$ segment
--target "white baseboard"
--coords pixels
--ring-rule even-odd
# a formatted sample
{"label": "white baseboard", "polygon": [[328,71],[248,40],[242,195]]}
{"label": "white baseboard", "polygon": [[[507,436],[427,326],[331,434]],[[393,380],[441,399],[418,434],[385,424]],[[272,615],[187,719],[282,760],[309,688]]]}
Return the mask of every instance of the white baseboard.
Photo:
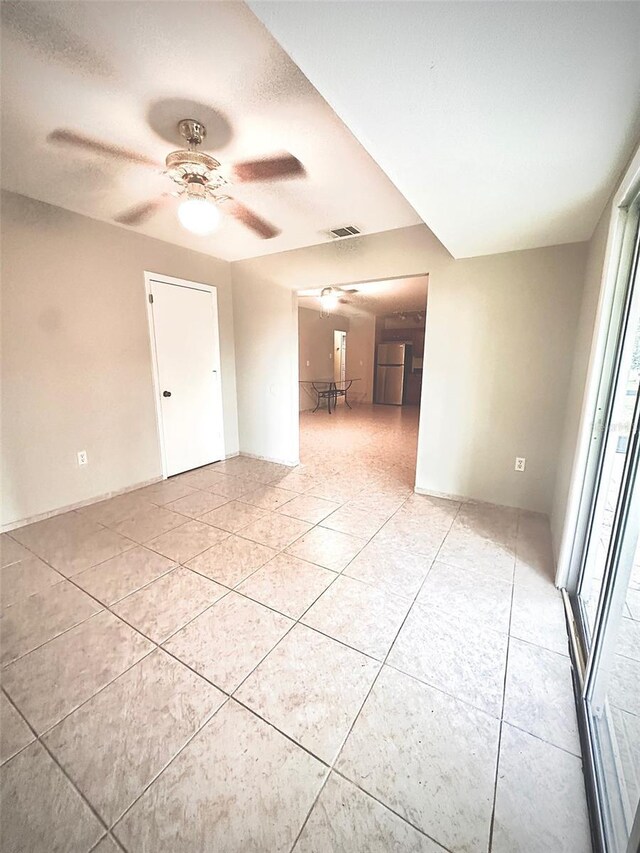
{"label": "white baseboard", "polygon": [[414,491],[416,494],[441,498],[467,504],[488,506],[505,509],[515,509],[522,513],[541,516],[548,518],[548,514],[543,512],[510,505],[497,504],[493,502],[469,497],[467,496],[451,494],[434,490],[430,490],[415,486]]}
{"label": "white baseboard", "polygon": [[263,456],[242,451],[237,455],[262,461],[266,461],[287,466],[292,468],[297,466],[300,464],[299,459],[296,461],[289,460],[273,457]]}
{"label": "white baseboard", "polygon": [[0,532],[6,532],[23,527],[29,524],[44,520],[112,498],[162,481],[164,478],[160,476],[120,489],[109,492],[78,502],[71,504],[46,512],[4,524],[0,528]]}

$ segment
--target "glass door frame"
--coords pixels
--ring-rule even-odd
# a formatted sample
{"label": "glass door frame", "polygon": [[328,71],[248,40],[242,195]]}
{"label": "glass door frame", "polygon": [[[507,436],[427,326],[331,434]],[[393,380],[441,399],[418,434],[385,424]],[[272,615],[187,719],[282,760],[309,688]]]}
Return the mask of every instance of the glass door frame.
{"label": "glass door frame", "polygon": [[[606,620],[621,589],[611,569],[623,546],[625,526],[630,511],[637,512],[638,508],[632,505],[633,465],[637,471],[640,443],[638,432],[640,402],[636,403],[625,466],[626,488],[620,496],[616,510],[593,634],[590,638],[578,597],[586,551],[594,518],[594,506],[602,475],[606,442],[611,420],[616,382],[631,302],[633,277],[638,264],[638,249],[640,214],[640,151],[638,151],[614,199],[605,260],[604,273],[581,427],[580,443],[576,454],[564,536],[559,561],[557,584],[564,588],[575,673],[576,696],[586,784],[592,822],[594,843],[597,850],[606,851],[609,823],[602,796],[600,767],[588,710],[596,685],[597,667],[607,640]],[[640,830],[640,807],[635,818],[628,850],[634,850],[635,837]]]}

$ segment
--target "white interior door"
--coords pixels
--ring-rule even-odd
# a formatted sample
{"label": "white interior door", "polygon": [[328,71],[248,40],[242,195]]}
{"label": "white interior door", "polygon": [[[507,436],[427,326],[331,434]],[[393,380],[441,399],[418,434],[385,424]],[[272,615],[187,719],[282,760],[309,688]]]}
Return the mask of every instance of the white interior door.
{"label": "white interior door", "polygon": [[224,449],[217,304],[216,288],[172,283],[150,279],[150,285],[153,334],[157,369],[159,404],[165,473],[168,477],[224,458]]}

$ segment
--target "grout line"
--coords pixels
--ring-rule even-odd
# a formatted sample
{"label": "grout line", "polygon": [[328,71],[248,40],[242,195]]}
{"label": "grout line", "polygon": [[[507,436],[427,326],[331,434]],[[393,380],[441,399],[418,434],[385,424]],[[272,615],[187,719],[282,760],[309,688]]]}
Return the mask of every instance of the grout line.
{"label": "grout line", "polygon": [[[423,578],[418,590],[413,597],[404,618],[393,639],[382,662],[379,660],[369,655],[365,655],[379,664],[378,670],[366,695],[360,707],[360,708],[353,721],[337,752],[333,763],[329,765],[309,750],[296,741],[290,736],[283,732],[255,711],[244,704],[244,703],[233,696],[233,700],[243,707],[259,719],[266,723],[280,733],[299,748],[307,752],[326,766],[329,767],[329,771],[314,800],[302,826],[294,842],[294,847],[303,831],[308,819],[330,776],[332,771],[343,778],[347,779],[348,777],[344,776],[340,771],[335,770],[335,766],[341,755],[348,739],[362,711],[364,706],[374,687],[380,674],[382,671],[385,665],[390,666],[387,662],[387,660],[396,641],[398,636],[414,606],[427,578],[429,575],[434,564],[438,558],[441,549],[444,542],[451,531],[453,525],[460,511],[461,504],[459,504],[439,547],[434,558],[429,557],[431,556],[420,554],[416,556],[422,557],[426,560],[430,560],[430,565],[428,570]],[[112,684],[118,678],[134,666],[139,663],[155,651],[159,649],[173,657],[188,669],[209,683],[214,685],[224,696],[229,697],[229,694],[204,676],[194,670],[186,663],[173,655],[164,648],[161,644],[166,642],[177,633],[185,628],[189,624],[215,605],[218,601],[227,596],[229,592],[233,591],[249,600],[254,601],[250,596],[245,595],[237,589],[238,585],[242,583],[266,566],[276,556],[285,552],[293,543],[291,543],[283,548],[277,550],[277,554],[264,564],[253,571],[239,582],[235,589],[228,587],[224,584],[220,584],[220,582],[215,580],[207,575],[203,575],[195,570],[190,568],[183,563],[179,563],[175,566],[169,569],[164,573],[158,577],[128,595],[131,595],[145,588],[170,572],[175,570],[178,566],[188,569],[187,570],[206,578],[209,580],[214,582],[228,590],[221,597],[207,607],[178,629],[161,643],[157,643],[152,640],[154,647],[144,656],[129,667],[124,672],[120,673],[110,682],[94,694],[86,701],[90,701],[92,698]],[[335,583],[339,576],[345,572],[353,561],[358,555],[362,549],[350,559],[341,571],[336,573],[330,584],[323,590],[303,612],[299,618],[292,621],[292,625],[278,642],[267,653],[235,689],[234,693],[239,690],[244,683],[270,654],[298,623],[303,624],[301,621],[304,616],[308,611],[327,590]],[[118,819],[119,822],[122,818],[146,791],[155,780],[166,770],[169,765],[191,741],[210,721],[220,709],[226,705],[228,701],[228,697],[222,703],[220,707],[212,714],[205,721],[200,727],[187,741],[180,749],[167,763],[159,773],[154,778],[139,796]],[[119,619],[135,631],[144,636],[143,632],[131,625],[123,618],[111,610],[111,605],[106,605],[97,599],[72,580],[74,578],[61,575],[61,579],[65,579],[67,580],[83,592],[93,598],[94,598],[101,608],[110,612]],[[358,538],[365,539],[366,543],[363,547],[370,543],[373,538],[378,535],[397,513],[403,508],[406,503],[413,495],[408,495],[399,505],[396,509],[385,521],[380,528],[373,533],[370,537],[355,537]],[[366,793],[390,811],[395,814],[406,823],[413,826],[408,820],[395,812],[385,803],[379,800],[367,791]],[[305,626],[311,630],[315,630],[318,633],[328,637],[334,642],[338,642],[349,648],[354,648],[333,637],[330,637],[323,632],[309,626]],[[379,590],[385,595],[394,595],[384,590],[380,590],[380,587],[378,587],[373,584],[368,584],[365,580],[360,582]],[[321,523],[326,519],[322,519],[321,521],[314,524],[307,522],[307,523],[312,524],[311,530],[315,527],[320,527],[323,529],[331,529],[326,527]],[[350,498],[339,505],[338,509],[357,499],[357,495],[350,497]],[[238,538],[243,539],[242,532],[243,527],[240,530],[232,533],[228,531],[223,531],[226,533],[237,536]],[[494,786],[494,803],[492,811],[492,827],[493,825],[493,812],[495,808],[495,791],[497,787],[497,775],[498,765],[496,765],[496,786]],[[256,602],[259,604],[277,613],[281,612],[271,606],[267,605],[262,602]],[[351,780],[348,780],[350,784],[354,784],[358,789],[365,791],[359,785]],[[375,490],[375,487],[368,487],[366,486],[357,493],[362,494],[367,488]],[[133,543],[137,546],[148,548],[148,545],[143,543]],[[12,704],[20,714],[21,718],[23,716],[17,708],[12,700],[8,697]],[[297,493],[297,496],[309,495],[308,494],[309,489],[307,492]],[[429,838],[424,832],[417,827],[413,827],[422,834]],[[185,516],[185,521],[192,520],[198,521],[200,519],[195,519]],[[513,592],[514,584],[512,581],[512,594],[511,598],[513,604]],[[505,699],[504,688],[503,690],[503,709]],[[505,664],[505,685],[506,683],[506,675],[507,667]],[[118,602],[113,602],[114,605],[124,600],[119,598]],[[498,762],[499,760],[500,744],[498,746]],[[277,508],[273,513],[285,515],[283,513],[278,513]],[[304,533],[293,542],[295,542],[307,533]],[[106,525],[100,525],[108,529],[113,529]],[[229,498],[227,502],[228,503],[234,500],[234,498]],[[308,562],[312,565],[319,565],[306,560],[305,562]],[[205,551],[216,546],[208,546]],[[95,566],[90,566],[82,571],[85,571]],[[286,614],[281,614],[290,619],[292,618]],[[358,649],[355,650],[362,654],[366,654]],[[77,708],[72,711],[67,716],[79,709]],[[36,735],[36,739],[40,741],[40,736]],[[96,613],[87,618],[91,618],[98,614]],[[189,558],[191,561],[197,554]],[[106,562],[113,558],[106,558],[108,559],[102,562]],[[208,490],[202,489],[198,490],[205,492]],[[402,596],[408,600],[409,596]],[[33,728],[26,722],[30,729]],[[272,485],[264,483],[260,485]],[[319,567],[328,570],[324,566]],[[510,624],[511,622],[511,610],[510,612]],[[86,703],[81,703],[83,704],[77,707],[81,707]],[[345,535],[349,535],[353,536],[353,534],[343,534]],[[514,566],[515,564],[515,554],[514,556]],[[51,567],[55,571],[59,571],[52,567]],[[82,795],[83,800],[86,798]],[[250,542],[254,540],[246,540]],[[42,561],[46,563],[46,559]],[[52,727],[46,731],[50,731]],[[232,475],[224,475],[227,476],[234,476]],[[197,488],[192,486],[191,486],[191,488]],[[76,625],[71,627],[78,627]],[[273,481],[273,482],[275,486],[275,481]],[[225,495],[220,497],[226,497]],[[208,522],[202,522],[206,524]],[[341,533],[343,531],[337,531]],[[153,550],[150,547],[149,550]],[[100,563],[95,565],[101,565]],[[126,599],[129,596],[125,596]],[[88,621],[87,619],[82,621]],[[82,623],[76,623],[81,625]],[[485,710],[483,713],[487,713]],[[58,726],[58,723],[54,724]],[[57,760],[55,764],[58,764]],[[269,512],[268,510],[264,512]],[[520,518],[520,513],[518,517]],[[98,522],[93,522],[98,524]],[[74,783],[74,788],[76,787]]]}
{"label": "grout line", "polygon": [[[308,811],[291,848],[290,853],[294,850],[323,791],[335,767],[340,759],[344,748],[360,716],[366,703],[374,688],[399,635],[419,595],[431,569],[430,567],[413,599],[387,650],[386,654],[353,720],[336,753],[328,774],[321,786]],[[454,517],[430,566],[432,566],[447,535],[459,510],[459,506]],[[418,830],[430,840],[437,841],[426,834],[423,830]],[[396,511],[395,515],[405,504],[409,497],[407,498]]]}
{"label": "grout line", "polygon": [[517,560],[517,548],[520,529],[521,511],[518,509],[513,566],[513,583],[511,589],[511,596],[509,612],[509,620],[502,695],[502,701],[498,734],[496,757],[496,763],[494,779],[494,785],[489,832],[489,840],[488,853],[491,853],[493,847],[495,823],[495,809],[496,805],[502,742],[502,735],[504,720],[504,710],[505,706],[509,667],[509,655],[511,640],[511,625],[513,613],[513,603],[515,587],[515,571]]}

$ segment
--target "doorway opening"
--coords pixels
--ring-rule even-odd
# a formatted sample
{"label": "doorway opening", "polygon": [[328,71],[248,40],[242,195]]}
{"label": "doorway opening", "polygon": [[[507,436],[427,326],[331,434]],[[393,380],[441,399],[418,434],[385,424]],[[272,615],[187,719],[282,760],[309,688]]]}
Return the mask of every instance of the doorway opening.
{"label": "doorway opening", "polygon": [[346,353],[347,331],[334,330],[334,357],[333,372],[334,380],[338,383],[346,381]]}
{"label": "doorway opening", "polygon": [[390,279],[327,286],[298,292],[299,393],[299,417],[301,462],[315,455],[318,447],[332,448],[338,454],[349,449],[350,463],[373,464],[370,447],[384,443],[386,450],[375,459],[386,459],[390,467],[396,466],[403,484],[415,485],[418,423],[422,390],[427,308],[428,274],[421,274]]}
{"label": "doorway opening", "polygon": [[221,460],[225,457],[217,295],[216,287],[145,272],[145,280],[157,423],[164,478]]}

